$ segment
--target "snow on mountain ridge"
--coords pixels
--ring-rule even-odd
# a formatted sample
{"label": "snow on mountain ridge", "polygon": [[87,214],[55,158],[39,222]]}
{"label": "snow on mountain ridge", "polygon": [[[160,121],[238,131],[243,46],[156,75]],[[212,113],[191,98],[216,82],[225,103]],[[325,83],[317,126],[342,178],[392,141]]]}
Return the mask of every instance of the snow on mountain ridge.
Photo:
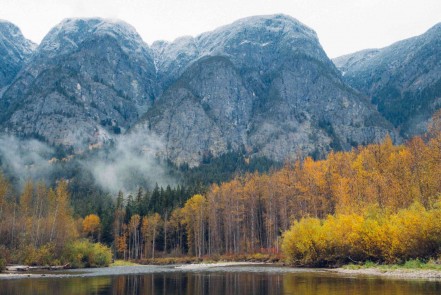
{"label": "snow on mountain ridge", "polygon": [[10,84],[24,65],[31,57],[36,47],[34,43],[24,37],[20,29],[16,26],[8,21],[0,20],[0,97],[1,97],[5,89],[2,89]]}
{"label": "snow on mountain ridge", "polygon": [[10,22],[5,20],[0,20],[0,42],[7,42],[14,46],[19,46],[26,54],[30,54],[36,49],[37,45],[24,37],[21,31],[17,26]]}
{"label": "snow on mountain ridge", "polygon": [[67,53],[75,49],[83,42],[98,37],[110,37],[118,41],[120,45],[126,52],[130,51],[140,54],[147,52],[150,54],[149,47],[142,39],[133,26],[123,21],[115,19],[91,18],[70,18],[62,21],[49,32],[43,40],[38,49],[43,55],[55,55]]}
{"label": "snow on mountain ridge", "polygon": [[438,23],[421,35],[398,41],[386,47],[378,49],[367,49],[342,56],[333,59],[333,61],[337,67],[342,71],[346,71],[350,68],[352,72],[363,71],[368,68],[378,67],[379,63],[385,65],[391,69],[393,69],[397,66],[404,63],[411,62],[414,55],[418,54],[418,50],[434,41],[434,38],[441,38],[441,23]]}
{"label": "snow on mountain ridge", "polygon": [[166,88],[190,65],[204,57],[217,56],[227,57],[238,68],[250,68],[261,69],[269,67],[277,61],[277,52],[282,51],[308,56],[325,63],[330,62],[322,49],[315,32],[294,18],[281,14],[249,17],[238,20],[232,23],[201,34],[195,37],[188,36],[177,38],[173,42],[163,41],[156,41],[151,45],[158,71],[158,76],[162,83],[161,88]]}
{"label": "snow on mountain ridge", "polygon": [[[274,34],[279,34],[280,37],[284,38],[289,37],[289,38],[312,39],[318,42],[317,34],[313,30],[294,18],[283,14],[278,14],[274,15],[270,15],[254,16],[241,19],[229,24],[208,32],[203,33],[196,37],[196,39],[201,47],[207,47],[206,45],[210,43],[216,46],[226,43],[223,43],[236,37],[248,37],[255,42],[258,41],[265,43],[266,37],[274,38]],[[265,33],[262,35],[255,35],[258,33]]]}
{"label": "snow on mountain ridge", "polygon": [[334,63],[344,74],[344,79],[349,85],[367,95],[385,117],[397,127],[405,139],[415,135],[424,133],[428,122],[433,114],[441,105],[439,98],[441,94],[441,22],[428,30],[424,34],[396,42],[389,46],[373,51],[361,51],[334,59]]}

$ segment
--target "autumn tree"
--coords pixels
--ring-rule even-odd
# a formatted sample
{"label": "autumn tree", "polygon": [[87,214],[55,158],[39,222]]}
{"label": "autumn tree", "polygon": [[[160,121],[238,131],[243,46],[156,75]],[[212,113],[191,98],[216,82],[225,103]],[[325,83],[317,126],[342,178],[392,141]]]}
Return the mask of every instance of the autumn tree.
{"label": "autumn tree", "polygon": [[49,204],[50,208],[49,212],[49,217],[51,221],[51,226],[49,242],[54,242],[56,249],[61,249],[65,244],[78,236],[74,220],[72,216],[72,210],[70,206],[70,199],[66,181],[62,180],[58,184],[55,190],[49,190]]}
{"label": "autumn tree", "polygon": [[141,219],[139,215],[137,214],[131,216],[128,226],[129,242],[129,248],[128,246],[129,254],[129,259],[131,258],[136,259],[140,258],[141,250],[141,244],[140,227],[140,223]]}
{"label": "autumn tree", "polygon": [[188,200],[182,210],[184,220],[187,234],[187,240],[189,248],[190,253],[200,257],[204,254],[205,248],[205,241],[206,219],[206,199],[201,195],[197,194]]}
{"label": "autumn tree", "polygon": [[142,221],[141,230],[142,235],[144,242],[144,249],[145,257],[155,258],[155,249],[158,232],[161,222],[161,216],[157,213],[147,216],[143,217]]}
{"label": "autumn tree", "polygon": [[91,239],[91,241],[98,241],[98,243],[100,239],[101,225],[100,217],[95,214],[88,214],[84,219],[82,223],[82,228],[83,234]]}

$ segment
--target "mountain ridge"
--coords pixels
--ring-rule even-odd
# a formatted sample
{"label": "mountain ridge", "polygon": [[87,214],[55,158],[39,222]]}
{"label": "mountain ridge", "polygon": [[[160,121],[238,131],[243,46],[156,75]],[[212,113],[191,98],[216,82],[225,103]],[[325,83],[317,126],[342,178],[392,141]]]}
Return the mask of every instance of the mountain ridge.
{"label": "mountain ridge", "polygon": [[0,20],[0,98],[5,87],[9,86],[20,70],[31,57],[37,45],[25,38],[20,29],[9,21]]}
{"label": "mountain ridge", "polygon": [[133,28],[122,22],[110,22],[97,18],[88,19],[68,19],[63,21],[51,31],[43,40],[32,59],[22,71],[15,81],[5,92],[1,100],[3,125],[7,131],[20,136],[35,136],[43,139],[52,144],[61,145],[79,150],[87,148],[88,144],[102,144],[129,127],[152,103],[155,98],[155,84],[156,74],[150,50]]}
{"label": "mountain ridge", "polygon": [[[180,164],[187,163],[194,167],[207,155],[215,156],[238,149],[246,150],[250,155],[263,156],[282,161],[291,156],[312,154],[323,155],[332,148],[349,149],[352,145],[381,140],[389,132],[396,138],[386,122],[377,115],[366,99],[344,85],[339,72],[324,52],[315,33],[293,18],[282,15],[247,18],[198,36],[181,38],[172,43],[159,42],[151,45],[156,57],[167,52],[157,64],[163,64],[168,59],[173,70],[167,73],[167,63],[161,76],[165,76],[169,85],[159,100],[143,117],[144,122],[137,123],[137,130],[152,131],[164,137],[166,149],[165,156]],[[351,110],[351,120],[347,114],[335,116],[338,104],[342,104]],[[228,116],[228,107],[240,110],[241,118]],[[370,116],[378,117],[373,124],[378,129],[364,126]],[[192,124],[186,124],[183,114],[191,114]],[[229,85],[240,93],[223,89],[223,85]],[[172,118],[163,112],[161,108],[174,114],[176,118]],[[200,126],[210,126],[206,135]],[[355,118],[353,107],[357,109],[358,116],[364,119]],[[324,109],[335,115],[324,115]],[[240,103],[234,99],[238,96],[242,97]],[[364,137],[356,130],[364,130]],[[223,107],[227,115],[220,113]]]}
{"label": "mountain ridge", "polygon": [[421,35],[396,42],[389,46],[373,51],[364,51],[358,52],[334,59],[337,66],[344,74],[344,80],[350,85],[370,97],[382,115],[394,124],[394,126],[400,129],[402,135],[406,138],[425,132],[427,124],[434,112],[441,107],[441,23],[438,23]]}
{"label": "mountain ridge", "polygon": [[[55,145],[59,145],[79,151],[89,147],[111,142],[121,134],[128,132],[155,133],[164,140],[165,150],[158,153],[177,164],[187,163],[196,167],[206,156],[217,157],[225,153],[243,150],[249,156],[265,156],[281,162],[291,157],[313,155],[321,158],[331,150],[347,150],[357,145],[380,141],[389,133],[397,143],[401,140],[394,127],[376,109],[378,105],[370,92],[359,86],[349,82],[354,67],[377,56],[381,50],[370,50],[334,61],[337,66],[328,58],[320,43],[315,31],[290,16],[278,14],[245,18],[194,37],[188,36],[177,38],[173,42],[156,41],[150,46],[145,43],[133,27],[123,21],[94,18],[66,19],[52,29],[0,99],[0,119],[3,131],[16,135],[36,137]],[[431,34],[438,34],[439,25],[431,29]],[[347,59],[353,57],[350,64]],[[342,70],[344,64],[348,70]]]}

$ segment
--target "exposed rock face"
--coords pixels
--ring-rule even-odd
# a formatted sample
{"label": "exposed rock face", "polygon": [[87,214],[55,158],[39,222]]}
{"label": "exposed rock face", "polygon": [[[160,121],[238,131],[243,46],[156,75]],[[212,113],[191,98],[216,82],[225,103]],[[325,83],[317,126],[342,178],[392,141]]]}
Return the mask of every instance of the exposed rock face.
{"label": "exposed rock face", "polygon": [[199,61],[191,66],[163,95],[156,105],[148,111],[143,122],[138,125],[136,129],[146,133],[149,128],[165,139],[166,148],[165,155],[177,163],[186,162],[193,165],[197,165],[204,155],[210,154],[217,156],[229,150],[237,150],[246,145],[247,131],[252,114],[254,96],[244,85],[241,77],[230,61],[224,57],[208,57]]}
{"label": "exposed rock face", "polygon": [[29,59],[35,49],[36,45],[30,41],[24,38],[19,28],[7,21],[0,20],[0,98],[2,93],[2,89],[10,84],[24,65]]}
{"label": "exposed rock face", "polygon": [[347,149],[356,144],[363,144],[380,140],[389,132],[393,132],[390,124],[384,120],[366,99],[344,84],[339,73],[322,49],[314,32],[293,18],[282,15],[247,18],[193,38],[178,39],[175,43],[159,42],[151,46],[157,58],[158,77],[162,77],[164,93],[155,106],[148,111],[136,129],[150,129],[164,138],[166,146],[165,155],[177,163],[185,162],[196,166],[206,154],[216,156],[228,151],[243,148],[251,154],[263,155],[281,161],[292,156],[311,154],[323,154],[332,149]]}
{"label": "exposed rock face", "polygon": [[344,76],[355,67],[362,63],[366,62],[367,61],[371,58],[379,53],[380,49],[367,49],[354,53],[342,56],[335,58],[332,60],[337,67],[341,72],[343,76]]}
{"label": "exposed rock face", "polygon": [[153,43],[151,47],[154,57],[157,70],[157,80],[159,87],[161,93],[180,77],[189,64],[199,58],[199,49],[193,37],[182,37],[177,39],[172,43],[165,41],[157,41]]}
{"label": "exposed rock face", "polygon": [[335,64],[344,74],[345,81],[354,87],[372,98],[372,102],[378,106],[379,112],[397,127],[400,128],[401,134],[407,137],[424,132],[429,119],[435,111],[441,107],[441,24],[438,24],[422,35],[398,42],[388,47],[377,50],[363,51],[334,59]]}
{"label": "exposed rock face", "polygon": [[55,144],[80,150],[90,145],[103,143],[128,130],[155,133],[163,139],[165,148],[160,153],[178,164],[186,162],[195,167],[206,156],[217,156],[230,151],[244,151],[249,155],[261,155],[279,161],[292,157],[311,155],[323,155],[331,149],[348,149],[355,145],[379,141],[388,133],[397,138],[391,124],[382,118],[368,99],[345,84],[340,73],[324,52],[314,31],[289,16],[273,15],[246,18],[196,37],[182,37],[173,42],[157,41],[150,48],[144,43],[133,28],[123,22],[98,19],[68,19],[52,29],[5,92],[0,102],[0,122],[4,131],[22,136],[34,136]]}
{"label": "exposed rock face", "polygon": [[82,149],[88,144],[101,143],[131,126],[149,107],[155,99],[156,73],[151,51],[132,27],[123,22],[99,19],[67,19],[51,30],[41,43],[32,59],[4,94],[1,103],[1,120],[6,131],[23,136],[36,136],[51,143]]}

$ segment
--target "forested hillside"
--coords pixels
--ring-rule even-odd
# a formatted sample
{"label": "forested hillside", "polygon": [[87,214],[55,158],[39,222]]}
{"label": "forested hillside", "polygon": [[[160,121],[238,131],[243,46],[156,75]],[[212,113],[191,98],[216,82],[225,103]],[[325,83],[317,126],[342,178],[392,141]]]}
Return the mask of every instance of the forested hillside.
{"label": "forested hillside", "polygon": [[286,164],[281,169],[268,173],[248,173],[239,175],[230,181],[212,185],[201,194],[181,186],[162,188],[157,186],[150,192],[140,188],[137,194],[125,196],[121,191],[113,202],[111,198],[102,199],[100,204],[72,212],[66,181],[60,181],[55,189],[48,189],[45,185],[28,182],[20,196],[14,193],[5,177],[0,178],[0,226],[2,259],[10,262],[55,263],[68,260],[71,244],[81,236],[92,242],[103,241],[113,248],[115,258],[134,259],[187,255],[200,257],[208,255],[268,253],[283,253],[289,261],[296,264],[321,265],[369,260],[396,262],[404,259],[438,257],[441,244],[441,113],[437,112],[426,136],[413,138],[405,144],[396,146],[388,137],[382,143],[355,148],[349,152],[331,152],[325,160],[306,159]]}

